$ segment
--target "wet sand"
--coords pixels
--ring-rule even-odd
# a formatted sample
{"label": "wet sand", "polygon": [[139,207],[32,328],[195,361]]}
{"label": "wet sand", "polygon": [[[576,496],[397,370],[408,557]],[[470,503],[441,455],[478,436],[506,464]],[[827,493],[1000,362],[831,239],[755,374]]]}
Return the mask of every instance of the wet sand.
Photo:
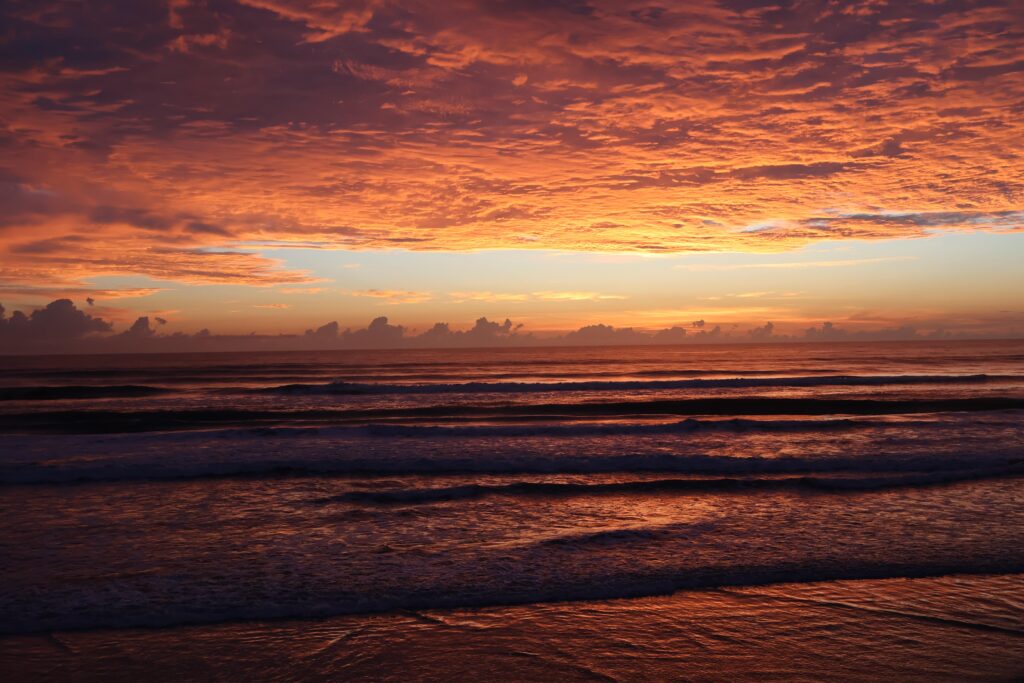
{"label": "wet sand", "polygon": [[303,621],[241,622],[180,628],[67,632],[0,639],[0,665],[8,681],[79,680],[286,680],[425,681],[434,680],[603,681],[682,680],[987,681],[1020,680],[1024,673],[1024,575],[1002,575],[793,584],[683,592],[668,596],[596,602],[558,603],[476,609],[415,611]]}

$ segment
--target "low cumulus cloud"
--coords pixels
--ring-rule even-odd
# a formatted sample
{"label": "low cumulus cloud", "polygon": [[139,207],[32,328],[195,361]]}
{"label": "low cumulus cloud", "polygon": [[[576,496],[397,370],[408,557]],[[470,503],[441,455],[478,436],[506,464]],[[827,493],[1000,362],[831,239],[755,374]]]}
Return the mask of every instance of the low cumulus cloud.
{"label": "low cumulus cloud", "polygon": [[77,308],[70,299],[58,299],[28,314],[21,311],[14,311],[10,317],[6,317],[6,310],[0,305],[0,341],[7,347],[21,347],[26,351],[31,349],[33,343],[38,342],[77,340],[88,336],[106,333],[112,330],[111,323],[90,315]]}
{"label": "low cumulus cloud", "polygon": [[55,352],[151,352],[340,349],[459,348],[476,347],[560,345],[588,346],[611,345],[873,341],[1006,337],[993,326],[1018,325],[1016,336],[1024,335],[1021,312],[1005,311],[997,316],[983,315],[962,321],[958,330],[936,323],[924,329],[911,324],[877,327],[878,318],[864,314],[848,319],[857,326],[849,328],[829,322],[803,329],[791,322],[783,332],[773,321],[745,328],[733,323],[725,327],[704,320],[653,330],[597,323],[566,332],[535,333],[508,318],[501,321],[481,317],[464,330],[442,321],[422,331],[393,323],[385,316],[376,317],[366,327],[344,328],[335,320],[307,330],[302,334],[217,334],[206,329],[194,334],[160,332],[159,328],[170,324],[164,317],[140,316],[124,330],[116,331],[112,323],[82,311],[70,300],[60,299],[27,313],[19,310],[9,314],[0,304],[0,352],[20,354]]}

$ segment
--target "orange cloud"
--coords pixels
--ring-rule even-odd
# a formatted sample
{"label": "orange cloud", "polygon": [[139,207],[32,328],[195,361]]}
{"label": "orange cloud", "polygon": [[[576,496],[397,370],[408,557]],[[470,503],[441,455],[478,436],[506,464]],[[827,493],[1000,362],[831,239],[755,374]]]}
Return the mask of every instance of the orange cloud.
{"label": "orange cloud", "polygon": [[38,287],[0,284],[0,294],[9,294],[48,298],[106,299],[137,298],[147,297],[166,290],[162,288],[139,288],[107,289],[84,287]]}
{"label": "orange cloud", "polygon": [[583,291],[552,291],[548,290],[529,293],[496,293],[487,291],[473,292],[452,292],[448,295],[457,302],[478,301],[497,303],[521,303],[529,301],[558,302],[568,302],[614,300],[627,299],[625,296]]}
{"label": "orange cloud", "polygon": [[1020,44],[1024,21],[1016,2],[873,2],[854,5],[808,0],[777,6],[743,2],[650,4],[639,0],[390,2],[323,3],[310,0],[229,0],[216,6],[175,1],[166,7],[61,5],[45,15],[15,3],[0,10],[9,34],[0,81],[3,159],[0,163],[0,281],[10,284],[78,286],[91,276],[133,274],[192,283],[298,285],[312,279],[242,247],[248,244],[315,245],[321,248],[451,250],[514,248],[656,253],[725,251],[782,252],[820,240],[925,237],[937,230],[1018,230],[1024,227],[1024,163],[1019,153],[1024,73]]}
{"label": "orange cloud", "polygon": [[534,298],[543,301],[590,301],[613,300],[622,300],[628,298],[620,295],[603,294],[597,292],[563,291],[541,291],[532,293]]}
{"label": "orange cloud", "polygon": [[433,295],[428,292],[422,292],[399,290],[387,290],[370,289],[348,292],[351,296],[376,298],[385,300],[391,304],[404,304],[421,303],[432,299]]}
{"label": "orange cloud", "polygon": [[[675,268],[692,271],[722,271],[752,269],[810,269],[848,267],[897,261],[914,261],[917,257],[912,256],[894,256],[870,258],[814,261],[799,261],[756,263],[728,264],[679,264]],[[741,294],[735,296],[755,296],[767,294],[765,292]]]}
{"label": "orange cloud", "polygon": [[497,293],[486,291],[469,291],[467,292],[450,292],[449,296],[458,303],[473,301],[513,303],[519,303],[527,301],[530,295],[518,293]]}

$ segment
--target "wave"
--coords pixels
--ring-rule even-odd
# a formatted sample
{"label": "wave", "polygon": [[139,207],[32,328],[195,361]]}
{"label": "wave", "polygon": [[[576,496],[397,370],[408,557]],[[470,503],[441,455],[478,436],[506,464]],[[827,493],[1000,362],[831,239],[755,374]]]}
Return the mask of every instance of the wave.
{"label": "wave", "polygon": [[[457,383],[397,384],[336,381],[323,384],[300,383],[261,388],[233,388],[215,389],[216,393],[228,394],[245,393],[307,396],[412,394],[505,394],[579,392],[622,392],[730,388],[773,388],[947,384],[976,384],[1024,380],[1018,377],[978,374],[974,375],[913,375],[875,376],[821,375],[789,377],[749,377],[649,380],[606,380],[531,382],[477,381]],[[143,397],[174,393],[179,390],[170,387],[139,384],[117,385],[39,385],[6,387],[0,388],[0,401],[40,401],[103,398],[122,398]],[[242,376],[228,377],[188,376],[172,373],[159,379],[171,384],[196,383],[215,384],[254,379]],[[402,379],[449,379],[451,375],[412,375]],[[682,374],[676,371],[649,371],[638,375]],[[564,376],[575,377],[602,376],[606,373],[577,373]],[[513,374],[491,376],[487,379],[517,376]],[[274,378],[265,376],[258,379],[266,381]],[[622,376],[608,372],[606,376]]]}
{"label": "wave", "polygon": [[266,426],[296,424],[322,424],[368,423],[378,420],[454,420],[468,419],[511,420],[571,419],[601,417],[716,415],[740,416],[775,415],[879,415],[1016,410],[1024,409],[1024,398],[990,396],[962,398],[892,400],[760,397],[742,397],[600,402],[503,404],[443,404],[389,408],[278,410],[253,410],[237,408],[123,411],[83,410],[42,411],[0,415],[0,433],[111,433],[203,429],[220,426]]}
{"label": "wave", "polygon": [[692,523],[675,523],[652,527],[604,529],[597,531],[560,535],[540,541],[538,544],[548,546],[575,547],[591,545],[603,545],[626,544],[638,542],[658,541],[686,536],[694,536],[717,529],[719,524],[713,521]]}
{"label": "wave", "polygon": [[[872,477],[899,473],[968,476],[971,472],[1014,471],[1024,463],[1024,451],[1019,447],[966,452],[949,452],[908,455],[898,452],[881,452],[870,455],[749,457],[727,456],[698,453],[634,452],[604,455],[552,454],[519,450],[503,451],[443,447],[431,452],[392,443],[388,452],[365,449],[366,442],[348,441],[338,447],[329,440],[312,449],[278,448],[265,453],[233,438],[221,449],[188,447],[170,442],[154,449],[150,443],[105,441],[105,456],[0,462],[0,485],[212,479],[217,478],[320,476],[351,477],[429,475],[489,475],[654,473],[717,477],[745,477],[786,475],[859,474]],[[842,482],[830,484],[838,489]]]}
{"label": "wave", "polygon": [[821,431],[826,432],[864,429],[911,428],[926,428],[942,426],[939,422],[922,420],[893,422],[880,420],[842,419],[775,420],[738,418],[709,420],[689,418],[680,421],[649,423],[607,423],[579,422],[564,424],[492,425],[453,426],[386,424],[373,424],[353,429],[370,436],[393,437],[498,437],[589,436],[681,434],[703,432],[723,432],[740,434],[762,432],[785,433]]}
{"label": "wave", "polygon": [[[547,376],[572,378],[637,376],[642,377],[765,376],[823,374],[840,374],[843,370],[826,367],[786,367],[759,369],[738,367],[657,368],[644,369],[648,364],[640,362],[630,363],[628,370],[596,370],[594,363],[570,363],[558,361],[551,363],[534,362],[515,364],[482,362],[469,364],[436,363],[367,365],[324,364],[320,363],[210,366],[196,365],[168,366],[135,366],[108,368],[13,368],[6,372],[7,377],[59,379],[83,378],[101,380],[129,376],[167,378],[175,378],[183,375],[191,377],[236,378],[247,380],[266,378],[324,378],[343,376],[388,376],[416,379],[456,379],[476,374],[487,377],[504,378]],[[605,361],[606,365],[616,365],[616,361]]]}
{"label": "wave", "polygon": [[145,397],[171,393],[171,389],[159,387],[140,385],[84,386],[29,386],[0,388],[0,401],[38,401],[80,399]]}
{"label": "wave", "polygon": [[1024,379],[1010,376],[977,375],[920,375],[854,376],[842,375],[787,377],[755,377],[695,379],[555,382],[477,382],[422,384],[392,384],[337,381],[324,384],[292,384],[252,390],[256,392],[290,395],[342,395],[397,394],[584,392],[725,388],[745,388],[843,386],[872,386],[938,384],[970,384]]}
{"label": "wave", "polygon": [[967,481],[1024,475],[1024,462],[1001,467],[899,474],[865,477],[822,477],[806,476],[771,479],[765,478],[671,479],[602,483],[518,482],[497,485],[473,484],[450,487],[401,489],[378,491],[355,491],[314,501],[319,504],[344,503],[387,505],[427,504],[447,501],[475,499],[492,496],[541,497],[572,497],[577,496],[651,493],[696,494],[720,492],[752,492],[786,490],[806,490],[827,493],[867,491],[897,488],[938,486]]}
{"label": "wave", "polygon": [[[357,387],[362,380],[374,380],[364,386],[379,386],[394,382],[404,383],[394,386],[404,386],[416,382],[429,382],[454,385],[458,381],[485,383],[527,379],[538,384],[552,384],[577,380],[634,381],[639,377],[700,378],[723,376],[735,378],[811,373],[808,369],[748,370],[678,370],[666,369],[619,371],[560,369],[549,371],[544,368],[520,371],[490,371],[486,368],[441,368],[437,371],[402,372],[400,368],[348,367],[324,367],[312,366],[276,371],[272,368],[241,369],[237,371],[190,367],[101,369],[97,370],[59,370],[9,371],[5,377],[20,380],[20,386],[0,387],[0,396],[9,389],[14,389],[11,400],[46,400],[48,393],[62,388],[70,392],[76,389],[101,391],[118,383],[122,385],[160,385],[153,390],[165,392],[179,390],[184,385],[189,388],[224,394],[251,393],[278,393],[279,386],[337,386],[345,382],[337,380],[323,384],[325,380],[341,375]],[[816,369],[818,373],[839,371]]]}
{"label": "wave", "polygon": [[[62,604],[38,610],[23,606],[8,610],[0,624],[0,635],[26,635],[51,631],[77,631],[107,629],[160,628],[245,621],[318,619],[346,615],[366,615],[399,610],[458,609],[649,597],[689,590],[707,590],[734,587],[843,581],[978,575],[1004,575],[1024,573],[1024,560],[1013,554],[1007,556],[948,558],[933,562],[866,559],[782,561],[772,564],[715,564],[685,568],[673,567],[607,571],[591,580],[555,580],[548,582],[508,582],[481,590],[480,586],[428,586],[361,594],[344,590],[345,580],[324,591],[284,591],[279,583],[257,599],[252,595],[234,596],[222,586],[209,589],[217,592],[197,595],[198,588],[187,575],[181,578],[180,592],[189,596],[187,601],[171,599],[156,607],[151,601],[134,602],[129,598],[122,607],[112,594],[82,610]],[[544,540],[536,545],[561,553],[584,552],[596,542],[646,543],[670,534],[632,530],[597,532],[589,537]],[[158,587],[164,591],[172,589],[170,577]],[[700,532],[700,528],[682,529],[681,534]]]}

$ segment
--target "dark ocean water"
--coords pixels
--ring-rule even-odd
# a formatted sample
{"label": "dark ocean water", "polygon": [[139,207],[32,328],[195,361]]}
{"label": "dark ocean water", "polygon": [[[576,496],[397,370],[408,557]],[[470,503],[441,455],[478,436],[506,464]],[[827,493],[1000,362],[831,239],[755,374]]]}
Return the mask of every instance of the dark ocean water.
{"label": "dark ocean water", "polygon": [[[436,608],[473,608],[659,595],[682,589],[969,574],[1014,575],[1024,570],[1024,341],[866,344],[2,358],[0,382],[0,629],[6,634],[229,622],[242,619],[305,618]],[[1022,607],[979,586],[980,621],[1003,628]]]}

